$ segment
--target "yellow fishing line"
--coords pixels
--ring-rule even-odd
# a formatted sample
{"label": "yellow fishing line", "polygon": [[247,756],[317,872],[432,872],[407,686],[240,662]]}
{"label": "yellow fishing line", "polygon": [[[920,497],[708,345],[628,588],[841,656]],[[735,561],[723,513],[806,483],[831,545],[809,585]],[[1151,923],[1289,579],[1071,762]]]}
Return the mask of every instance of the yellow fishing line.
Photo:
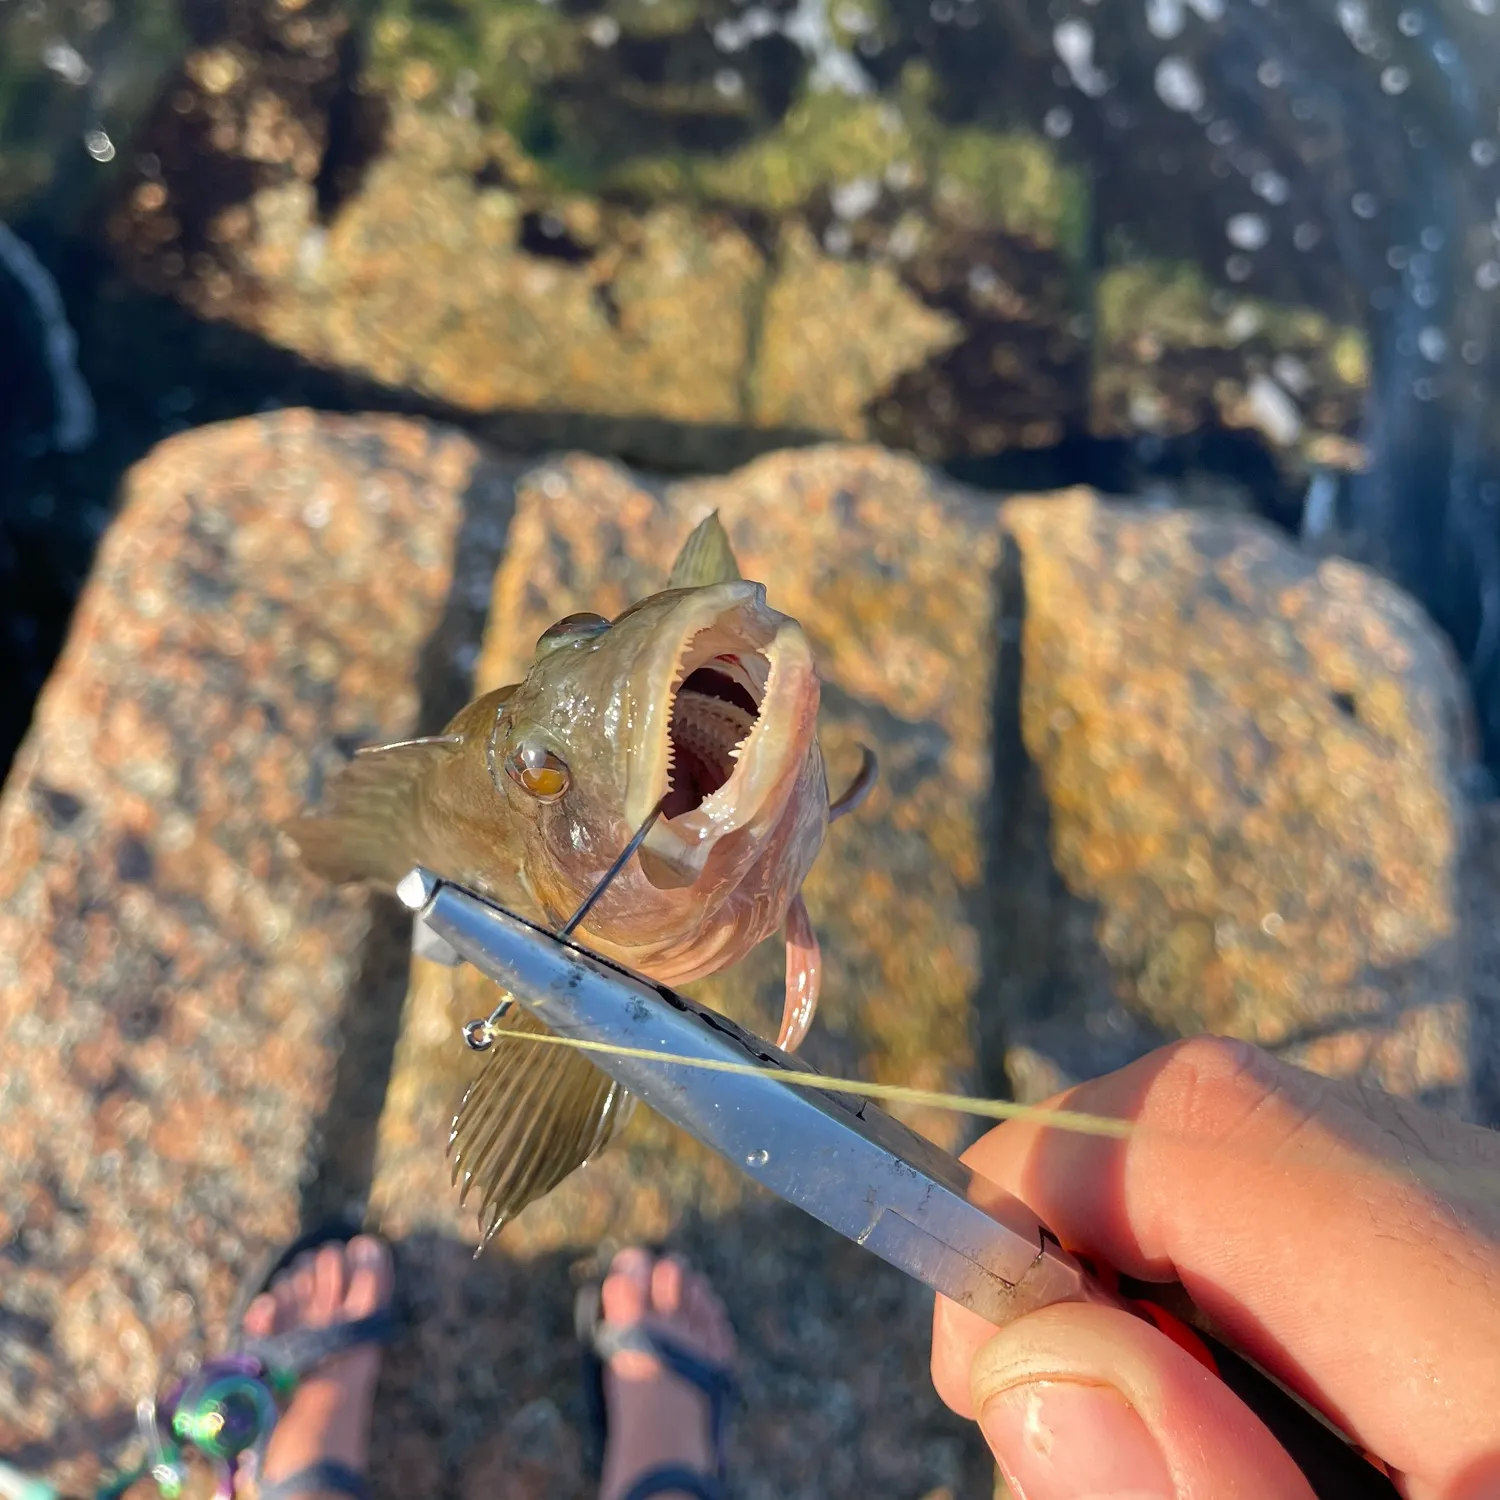
{"label": "yellow fishing line", "polygon": [[[811,1072],[773,1070],[776,1081],[795,1087],[816,1088],[879,1100],[924,1106],[998,1120],[1030,1120],[1042,1125],[1083,1134],[1122,1140],[1144,1132],[1160,1139],[1175,1134],[1162,1128],[1111,1117],[998,1099],[988,1099],[897,1084],[884,1084]],[[1492,1196],[1500,1184],[1500,1178],[1492,1170],[1424,1160],[1390,1161],[1371,1159],[1359,1164],[1364,1175],[1418,1184],[1439,1192],[1480,1190]],[[760,1076],[773,1071],[755,1064],[685,1057],[673,1052],[628,1047],[543,1032],[520,1031],[502,1027],[496,1034],[506,1038],[740,1076]],[[1329,1168],[1338,1177],[1346,1177],[1354,1163],[1345,1160]],[[1228,1157],[1236,1154],[1237,1147],[1223,1141],[1216,1147]]]}
{"label": "yellow fishing line", "polygon": [[743,1076],[762,1076],[772,1072],[778,1083],[833,1091],[871,1098],[928,1106],[995,1119],[1029,1119],[1077,1132],[1125,1139],[1137,1129],[1134,1123],[1114,1118],[995,1099],[977,1099],[968,1096],[895,1084],[881,1084],[808,1072],[773,1070],[756,1065],[723,1060],[688,1058],[676,1053],[636,1048],[545,1033],[504,1030],[499,1035],[514,1039]]}

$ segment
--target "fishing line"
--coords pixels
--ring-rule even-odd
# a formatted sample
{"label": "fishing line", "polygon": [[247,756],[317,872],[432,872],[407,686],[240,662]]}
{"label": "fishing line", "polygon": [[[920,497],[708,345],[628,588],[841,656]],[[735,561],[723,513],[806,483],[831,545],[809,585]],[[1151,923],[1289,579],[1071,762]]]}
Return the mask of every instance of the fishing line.
{"label": "fishing line", "polygon": [[[1190,1141],[1195,1137],[1159,1126],[1078,1111],[913,1087],[831,1076],[813,1071],[774,1070],[775,1081],[796,1087],[814,1088],[896,1103],[905,1103],[1002,1121],[1025,1120],[1078,1134],[1125,1140],[1137,1136]],[[1418,1185],[1430,1191],[1495,1193],[1500,1174],[1484,1168],[1467,1168],[1436,1161],[1398,1163],[1370,1158],[1357,1162],[1331,1163],[1322,1168],[1339,1177],[1365,1175]],[[544,1032],[506,1030],[504,1036],[529,1042],[739,1076],[758,1077],[772,1071],[755,1064],[716,1059],[690,1058],[674,1052],[631,1047]],[[1238,1149],[1227,1141],[1215,1143],[1215,1150],[1227,1155],[1239,1154],[1269,1160],[1274,1153]],[[1345,1143],[1353,1153],[1360,1149],[1353,1141]]]}
{"label": "fishing line", "polygon": [[[663,797],[573,914],[554,934],[560,940],[568,940],[639,848],[664,810],[669,794]],[[499,1033],[499,1023],[514,1006],[515,1000],[507,995],[486,1018],[469,1020],[461,1030],[466,1044],[473,1051],[482,1052],[491,1048]]]}
{"label": "fishing line", "polygon": [[[811,1071],[785,1071],[778,1069],[773,1072],[778,1083],[938,1108],[996,1119],[1030,1119],[1082,1133],[1125,1139],[1137,1129],[1136,1123],[1114,1118],[996,1099],[977,1099],[969,1096],[894,1084],[880,1084],[858,1079],[834,1077]],[[764,1076],[769,1070],[758,1065],[721,1059],[690,1058],[674,1053],[561,1036],[554,1033],[505,1031],[506,1037],[635,1059],[749,1077]]]}
{"label": "fishing line", "polygon": [[644,841],[665,807],[667,800],[665,795],[652,811],[593,889],[565,924],[554,935],[560,940],[567,940],[581,923],[609,886],[617,877]]}

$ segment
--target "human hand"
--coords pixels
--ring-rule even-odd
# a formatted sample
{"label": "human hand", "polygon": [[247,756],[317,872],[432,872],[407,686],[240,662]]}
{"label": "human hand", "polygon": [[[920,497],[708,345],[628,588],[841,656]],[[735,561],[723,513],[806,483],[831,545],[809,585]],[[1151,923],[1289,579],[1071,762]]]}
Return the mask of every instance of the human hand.
{"label": "human hand", "polygon": [[[1388,1096],[1310,1075],[1245,1044],[1201,1038],[1173,1045],[1050,1101],[1051,1106],[1133,1120],[1140,1127],[1126,1140],[1080,1135],[1018,1119],[989,1132],[963,1158],[983,1177],[1023,1199],[1068,1246],[1143,1281],[1180,1281],[1226,1339],[1301,1394],[1390,1467],[1409,1500],[1491,1500],[1500,1495],[1500,1137]],[[977,1420],[1013,1490],[1025,1500],[1264,1500],[1311,1496],[1307,1482],[1257,1418],[1195,1359],[1145,1320],[1105,1307],[1061,1303],[998,1330],[940,1296],[935,1313],[932,1370],[938,1393],[955,1412]]]}

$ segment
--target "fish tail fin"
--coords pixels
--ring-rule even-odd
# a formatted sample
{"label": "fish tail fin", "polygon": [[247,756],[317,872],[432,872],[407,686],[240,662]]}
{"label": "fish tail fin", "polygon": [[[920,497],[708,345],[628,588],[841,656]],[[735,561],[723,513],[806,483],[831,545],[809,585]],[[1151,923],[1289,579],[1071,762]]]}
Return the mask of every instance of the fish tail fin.
{"label": "fish tail fin", "polygon": [[461,740],[453,736],[441,736],[362,749],[333,779],[324,810],[283,823],[282,830],[296,845],[305,864],[316,873],[336,883],[372,880],[393,888],[419,859],[420,813],[420,782],[434,767],[456,751]]}
{"label": "fish tail fin", "polygon": [[462,1102],[452,1126],[449,1145],[453,1182],[460,1187],[461,1205],[476,1191],[482,1248],[510,1218],[546,1194],[605,1147],[627,1123],[636,1100],[577,1051],[528,1041],[516,1033],[550,1035],[548,1028],[520,1007],[514,1007]]}
{"label": "fish tail fin", "polygon": [[739,580],[742,576],[727,534],[715,509],[698,525],[686,540],[673,565],[667,584],[667,589],[690,588]]}

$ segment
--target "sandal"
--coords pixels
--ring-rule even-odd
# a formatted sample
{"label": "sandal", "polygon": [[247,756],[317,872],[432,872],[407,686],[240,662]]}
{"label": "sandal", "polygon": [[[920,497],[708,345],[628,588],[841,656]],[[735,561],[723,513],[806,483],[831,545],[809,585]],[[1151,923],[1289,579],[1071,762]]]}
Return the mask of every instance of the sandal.
{"label": "sandal", "polygon": [[641,1322],[623,1328],[603,1320],[600,1282],[582,1287],[575,1302],[575,1330],[582,1350],[584,1391],[592,1442],[591,1461],[595,1474],[601,1471],[609,1427],[604,1389],[604,1367],[616,1354],[629,1350],[653,1355],[670,1372],[707,1396],[715,1470],[711,1475],[679,1465],[662,1465],[641,1475],[620,1500],[647,1500],[666,1493],[680,1492],[700,1500],[726,1500],[728,1412],[739,1390],[731,1373]]}
{"label": "sandal", "polygon": [[[370,1316],[317,1328],[298,1328],[260,1338],[243,1338],[233,1350],[204,1364],[185,1380],[177,1383],[160,1403],[147,1399],[138,1408],[138,1421],[148,1454],[144,1466],[107,1482],[98,1492],[98,1500],[113,1500],[145,1473],[152,1475],[165,1500],[176,1500],[187,1478],[186,1459],[192,1451],[210,1460],[217,1471],[219,1500],[232,1500],[236,1472],[246,1465],[257,1470],[281,1411],[301,1378],[333,1356],[367,1342],[389,1343],[399,1327],[393,1300]],[[231,1326],[242,1328],[243,1316],[252,1299],[269,1289],[273,1279],[303,1255],[326,1244],[345,1243],[364,1231],[356,1224],[334,1220],[299,1236],[247,1283],[235,1305]],[[317,1491],[334,1491],[358,1500],[370,1500],[369,1479],[337,1461],[321,1461],[259,1490],[262,1500],[283,1500]]]}

